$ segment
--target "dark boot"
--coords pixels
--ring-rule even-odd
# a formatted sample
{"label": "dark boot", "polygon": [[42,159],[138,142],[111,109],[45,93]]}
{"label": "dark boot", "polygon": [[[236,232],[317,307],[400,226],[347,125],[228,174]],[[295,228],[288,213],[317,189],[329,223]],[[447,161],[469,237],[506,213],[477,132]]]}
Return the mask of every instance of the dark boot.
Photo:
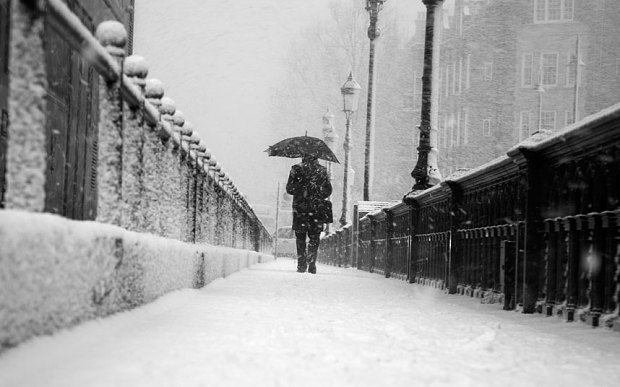
{"label": "dark boot", "polygon": [[306,262],[305,257],[301,257],[303,258],[298,258],[297,271],[297,272],[302,273],[304,273],[306,270]]}
{"label": "dark boot", "polygon": [[315,262],[310,262],[308,268],[308,272],[312,274],[316,274],[316,267]]}
{"label": "dark boot", "polygon": [[320,234],[309,234],[309,240],[307,256],[307,262],[309,266],[308,272],[312,274],[316,274],[316,262],[318,249],[320,241]]}

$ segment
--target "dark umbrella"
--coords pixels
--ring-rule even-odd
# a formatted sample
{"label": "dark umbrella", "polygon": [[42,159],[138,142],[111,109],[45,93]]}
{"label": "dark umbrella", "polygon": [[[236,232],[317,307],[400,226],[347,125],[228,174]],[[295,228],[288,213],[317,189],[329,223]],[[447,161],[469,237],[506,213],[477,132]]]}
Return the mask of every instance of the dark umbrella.
{"label": "dark umbrella", "polygon": [[339,163],[339,161],[331,150],[325,143],[324,141],[318,138],[309,136],[299,136],[297,137],[287,138],[271,146],[266,150],[269,156],[273,156],[293,158],[300,158],[306,156],[313,156],[317,158],[332,162]]}

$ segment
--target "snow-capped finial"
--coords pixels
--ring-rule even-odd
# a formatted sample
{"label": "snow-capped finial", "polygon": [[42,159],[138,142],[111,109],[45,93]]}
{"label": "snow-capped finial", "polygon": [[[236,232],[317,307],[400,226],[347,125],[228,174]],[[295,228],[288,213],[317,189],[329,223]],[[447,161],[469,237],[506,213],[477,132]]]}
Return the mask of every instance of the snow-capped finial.
{"label": "snow-capped finial", "polygon": [[164,90],[162,82],[159,79],[150,78],[145,80],[145,96],[150,103],[158,109],[161,104],[161,99],[164,94]]}
{"label": "snow-capped finial", "polygon": [[199,135],[194,129],[193,123],[189,121],[185,121],[185,123],[182,130],[182,134],[190,138],[186,139],[192,144],[196,144],[200,141],[200,137]]}
{"label": "snow-capped finial", "polygon": [[123,24],[117,21],[111,20],[102,22],[98,25],[95,32],[95,36],[102,46],[104,46],[111,55],[118,56],[124,56],[125,54],[124,48],[127,43],[128,34]]}
{"label": "snow-capped finial", "polygon": [[201,150],[203,146],[204,147],[204,151],[202,151],[202,153],[203,157],[209,160],[211,160],[213,156],[209,148],[207,146],[206,148],[206,143],[203,142],[205,141],[200,140],[202,141],[198,144]]}
{"label": "snow-capped finial", "polygon": [[172,117],[173,121],[173,122],[176,126],[183,127],[185,123],[185,117],[183,112],[179,110],[175,110]]}
{"label": "snow-capped finial", "polygon": [[190,139],[190,148],[195,150],[201,157],[205,157],[206,155],[207,148],[205,142],[201,140],[197,136],[197,141],[194,140],[194,134]]}
{"label": "snow-capped finial", "polygon": [[132,82],[137,85],[141,87],[144,92],[145,83],[146,83],[145,79],[148,74],[149,67],[147,62],[143,56],[137,55],[131,55],[124,59],[123,71]]}
{"label": "snow-capped finial", "polygon": [[175,101],[168,97],[164,97],[162,98],[161,99],[161,105],[159,106],[159,110],[162,115],[166,115],[173,116],[176,110],[176,106]]}
{"label": "snow-capped finial", "polygon": [[215,156],[211,155],[209,162],[210,169],[216,170],[215,169],[215,168],[217,165],[217,158],[216,160]]}
{"label": "snow-capped finial", "polygon": [[197,147],[199,143],[202,141],[198,132],[193,130],[193,125],[190,125],[188,128],[188,122],[186,122],[185,127],[185,129],[192,130],[192,132],[189,139],[190,143],[196,145]]}

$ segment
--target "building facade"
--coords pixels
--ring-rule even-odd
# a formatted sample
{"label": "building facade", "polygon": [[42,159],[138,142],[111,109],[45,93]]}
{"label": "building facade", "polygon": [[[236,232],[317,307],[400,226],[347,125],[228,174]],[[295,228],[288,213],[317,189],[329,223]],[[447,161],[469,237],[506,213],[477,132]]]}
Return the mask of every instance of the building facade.
{"label": "building facade", "polygon": [[[449,0],[444,3],[442,24],[440,34],[440,69],[439,137],[440,171],[444,177],[461,168],[474,168],[504,154],[512,146],[540,130],[557,131],[574,122],[620,101],[620,2],[611,0]],[[424,36],[417,35],[415,40],[423,43]]]}

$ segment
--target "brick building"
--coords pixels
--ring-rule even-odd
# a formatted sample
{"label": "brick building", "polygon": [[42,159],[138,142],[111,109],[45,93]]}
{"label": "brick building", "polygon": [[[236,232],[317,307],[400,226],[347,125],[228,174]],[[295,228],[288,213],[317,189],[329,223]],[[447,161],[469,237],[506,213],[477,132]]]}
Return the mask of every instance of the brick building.
{"label": "brick building", "polygon": [[[573,122],[575,114],[580,119],[620,101],[620,2],[612,0],[447,0],[443,8],[443,21],[440,33],[440,69],[439,137],[440,171],[444,177],[462,167],[473,168],[505,153],[507,149],[540,129],[559,130]],[[414,39],[416,43],[424,42],[423,29]],[[422,73],[418,63],[416,72]]]}

